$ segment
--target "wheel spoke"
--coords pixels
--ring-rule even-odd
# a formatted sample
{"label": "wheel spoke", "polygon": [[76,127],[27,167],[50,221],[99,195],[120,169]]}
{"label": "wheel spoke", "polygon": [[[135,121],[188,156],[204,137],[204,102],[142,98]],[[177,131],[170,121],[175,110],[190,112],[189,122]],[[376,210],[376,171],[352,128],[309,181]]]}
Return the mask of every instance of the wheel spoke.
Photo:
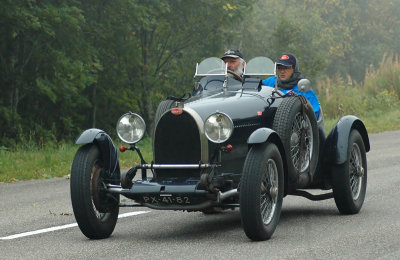
{"label": "wheel spoke", "polygon": [[[305,117],[299,113],[295,117],[292,127],[292,133],[291,135],[296,141],[291,140],[290,152],[293,164],[296,170],[300,168],[301,171],[305,171],[310,164],[310,160],[312,153],[312,148],[313,144],[311,124],[308,117]],[[301,142],[300,138],[304,139],[303,141],[304,147],[300,146]],[[303,148],[305,151],[302,157],[300,152]],[[301,132],[305,131],[305,133]]]}
{"label": "wheel spoke", "polygon": [[349,161],[349,171],[350,177],[349,175],[350,186],[354,200],[358,199],[358,198],[360,194],[362,182],[362,175],[360,175],[359,170],[360,172],[362,168],[361,157],[361,152],[357,144],[355,143],[354,143],[351,150]]}
{"label": "wheel spoke", "polygon": [[262,219],[265,224],[269,224],[272,219],[274,214],[277,201],[277,189],[278,181],[277,168],[275,162],[271,159],[269,159],[266,166],[266,170],[262,177],[261,184],[260,207]]}

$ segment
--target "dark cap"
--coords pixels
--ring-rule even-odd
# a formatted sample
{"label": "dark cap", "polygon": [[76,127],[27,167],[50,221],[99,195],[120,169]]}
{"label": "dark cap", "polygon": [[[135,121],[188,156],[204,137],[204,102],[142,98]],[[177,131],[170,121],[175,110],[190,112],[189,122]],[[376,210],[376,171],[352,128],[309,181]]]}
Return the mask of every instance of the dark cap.
{"label": "dark cap", "polygon": [[226,51],[221,59],[228,58],[226,57],[239,58],[243,58],[243,56],[239,50],[234,50],[230,49]]}
{"label": "dark cap", "polygon": [[290,67],[290,66],[295,67],[296,65],[296,59],[294,55],[290,54],[283,54],[280,58],[278,62],[277,61],[277,65],[280,65]]}

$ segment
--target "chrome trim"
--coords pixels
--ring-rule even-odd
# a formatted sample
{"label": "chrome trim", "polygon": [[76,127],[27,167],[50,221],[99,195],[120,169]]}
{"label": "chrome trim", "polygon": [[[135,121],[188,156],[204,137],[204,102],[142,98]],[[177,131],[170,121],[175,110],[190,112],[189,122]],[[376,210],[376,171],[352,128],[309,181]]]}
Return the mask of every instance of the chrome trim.
{"label": "chrome trim", "polygon": [[[144,120],[139,114],[131,112],[130,112],[123,114],[118,120],[115,129],[120,140],[128,144],[135,144],[139,142],[143,137],[146,131],[145,131],[147,126]],[[140,138],[138,138],[138,140],[134,142],[128,142],[127,140],[123,139],[118,130],[118,125],[120,121],[123,117],[127,116],[127,115],[131,116],[135,116],[143,123],[144,127],[144,132]]]}
{"label": "chrome trim", "polygon": [[196,123],[198,127],[200,137],[201,153],[201,160],[203,163],[207,163],[209,162],[208,145],[208,140],[205,134],[204,129],[204,123],[202,119],[198,113],[194,110],[186,106],[182,109],[192,116]]}
{"label": "chrome trim", "polygon": [[227,139],[223,141],[217,142],[211,139],[205,131],[204,126],[203,124],[203,130],[207,139],[212,142],[216,144],[220,144],[227,141],[232,135],[235,128],[235,126],[231,117],[227,114],[223,112],[214,112],[208,116],[204,122],[208,122],[207,121],[210,117],[214,115],[221,114],[228,118],[232,126],[232,130],[230,135]]}

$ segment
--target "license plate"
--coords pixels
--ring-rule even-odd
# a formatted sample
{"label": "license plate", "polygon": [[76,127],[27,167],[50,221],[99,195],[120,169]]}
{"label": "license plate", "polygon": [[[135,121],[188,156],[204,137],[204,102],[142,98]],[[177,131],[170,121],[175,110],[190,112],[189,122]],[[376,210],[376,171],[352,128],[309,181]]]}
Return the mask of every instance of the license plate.
{"label": "license plate", "polygon": [[190,197],[186,196],[178,196],[170,194],[161,195],[157,195],[143,196],[143,201],[144,203],[157,204],[170,204],[187,205],[191,204],[191,202]]}

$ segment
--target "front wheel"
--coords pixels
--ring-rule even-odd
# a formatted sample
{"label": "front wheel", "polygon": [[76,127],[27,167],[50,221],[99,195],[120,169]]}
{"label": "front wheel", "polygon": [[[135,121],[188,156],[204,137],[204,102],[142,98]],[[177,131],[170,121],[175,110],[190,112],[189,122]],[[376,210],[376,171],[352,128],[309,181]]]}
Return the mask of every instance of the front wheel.
{"label": "front wheel", "polygon": [[344,163],[340,165],[334,165],[332,169],[333,192],[336,205],[341,214],[355,214],[359,212],[363,204],[366,192],[367,180],[367,167],[366,152],[363,140],[360,134],[357,130],[353,129],[350,134],[347,153],[348,160]]}
{"label": "front wheel", "polygon": [[81,147],[77,152],[74,158],[71,170],[71,180],[70,187],[72,206],[76,220],[80,229],[85,236],[91,239],[101,239],[109,237],[113,231],[117,221],[119,209],[119,195],[111,194],[107,194],[104,187],[106,183],[104,176],[103,164],[101,159],[100,152],[97,146],[93,144],[88,144]]}
{"label": "front wheel", "polygon": [[283,198],[284,178],[283,162],[279,150],[275,144],[267,142],[267,143],[253,146],[248,153],[243,169],[243,173],[240,184],[240,208],[243,227],[246,234],[249,238],[256,241],[268,240],[274,232],[279,221]]}

